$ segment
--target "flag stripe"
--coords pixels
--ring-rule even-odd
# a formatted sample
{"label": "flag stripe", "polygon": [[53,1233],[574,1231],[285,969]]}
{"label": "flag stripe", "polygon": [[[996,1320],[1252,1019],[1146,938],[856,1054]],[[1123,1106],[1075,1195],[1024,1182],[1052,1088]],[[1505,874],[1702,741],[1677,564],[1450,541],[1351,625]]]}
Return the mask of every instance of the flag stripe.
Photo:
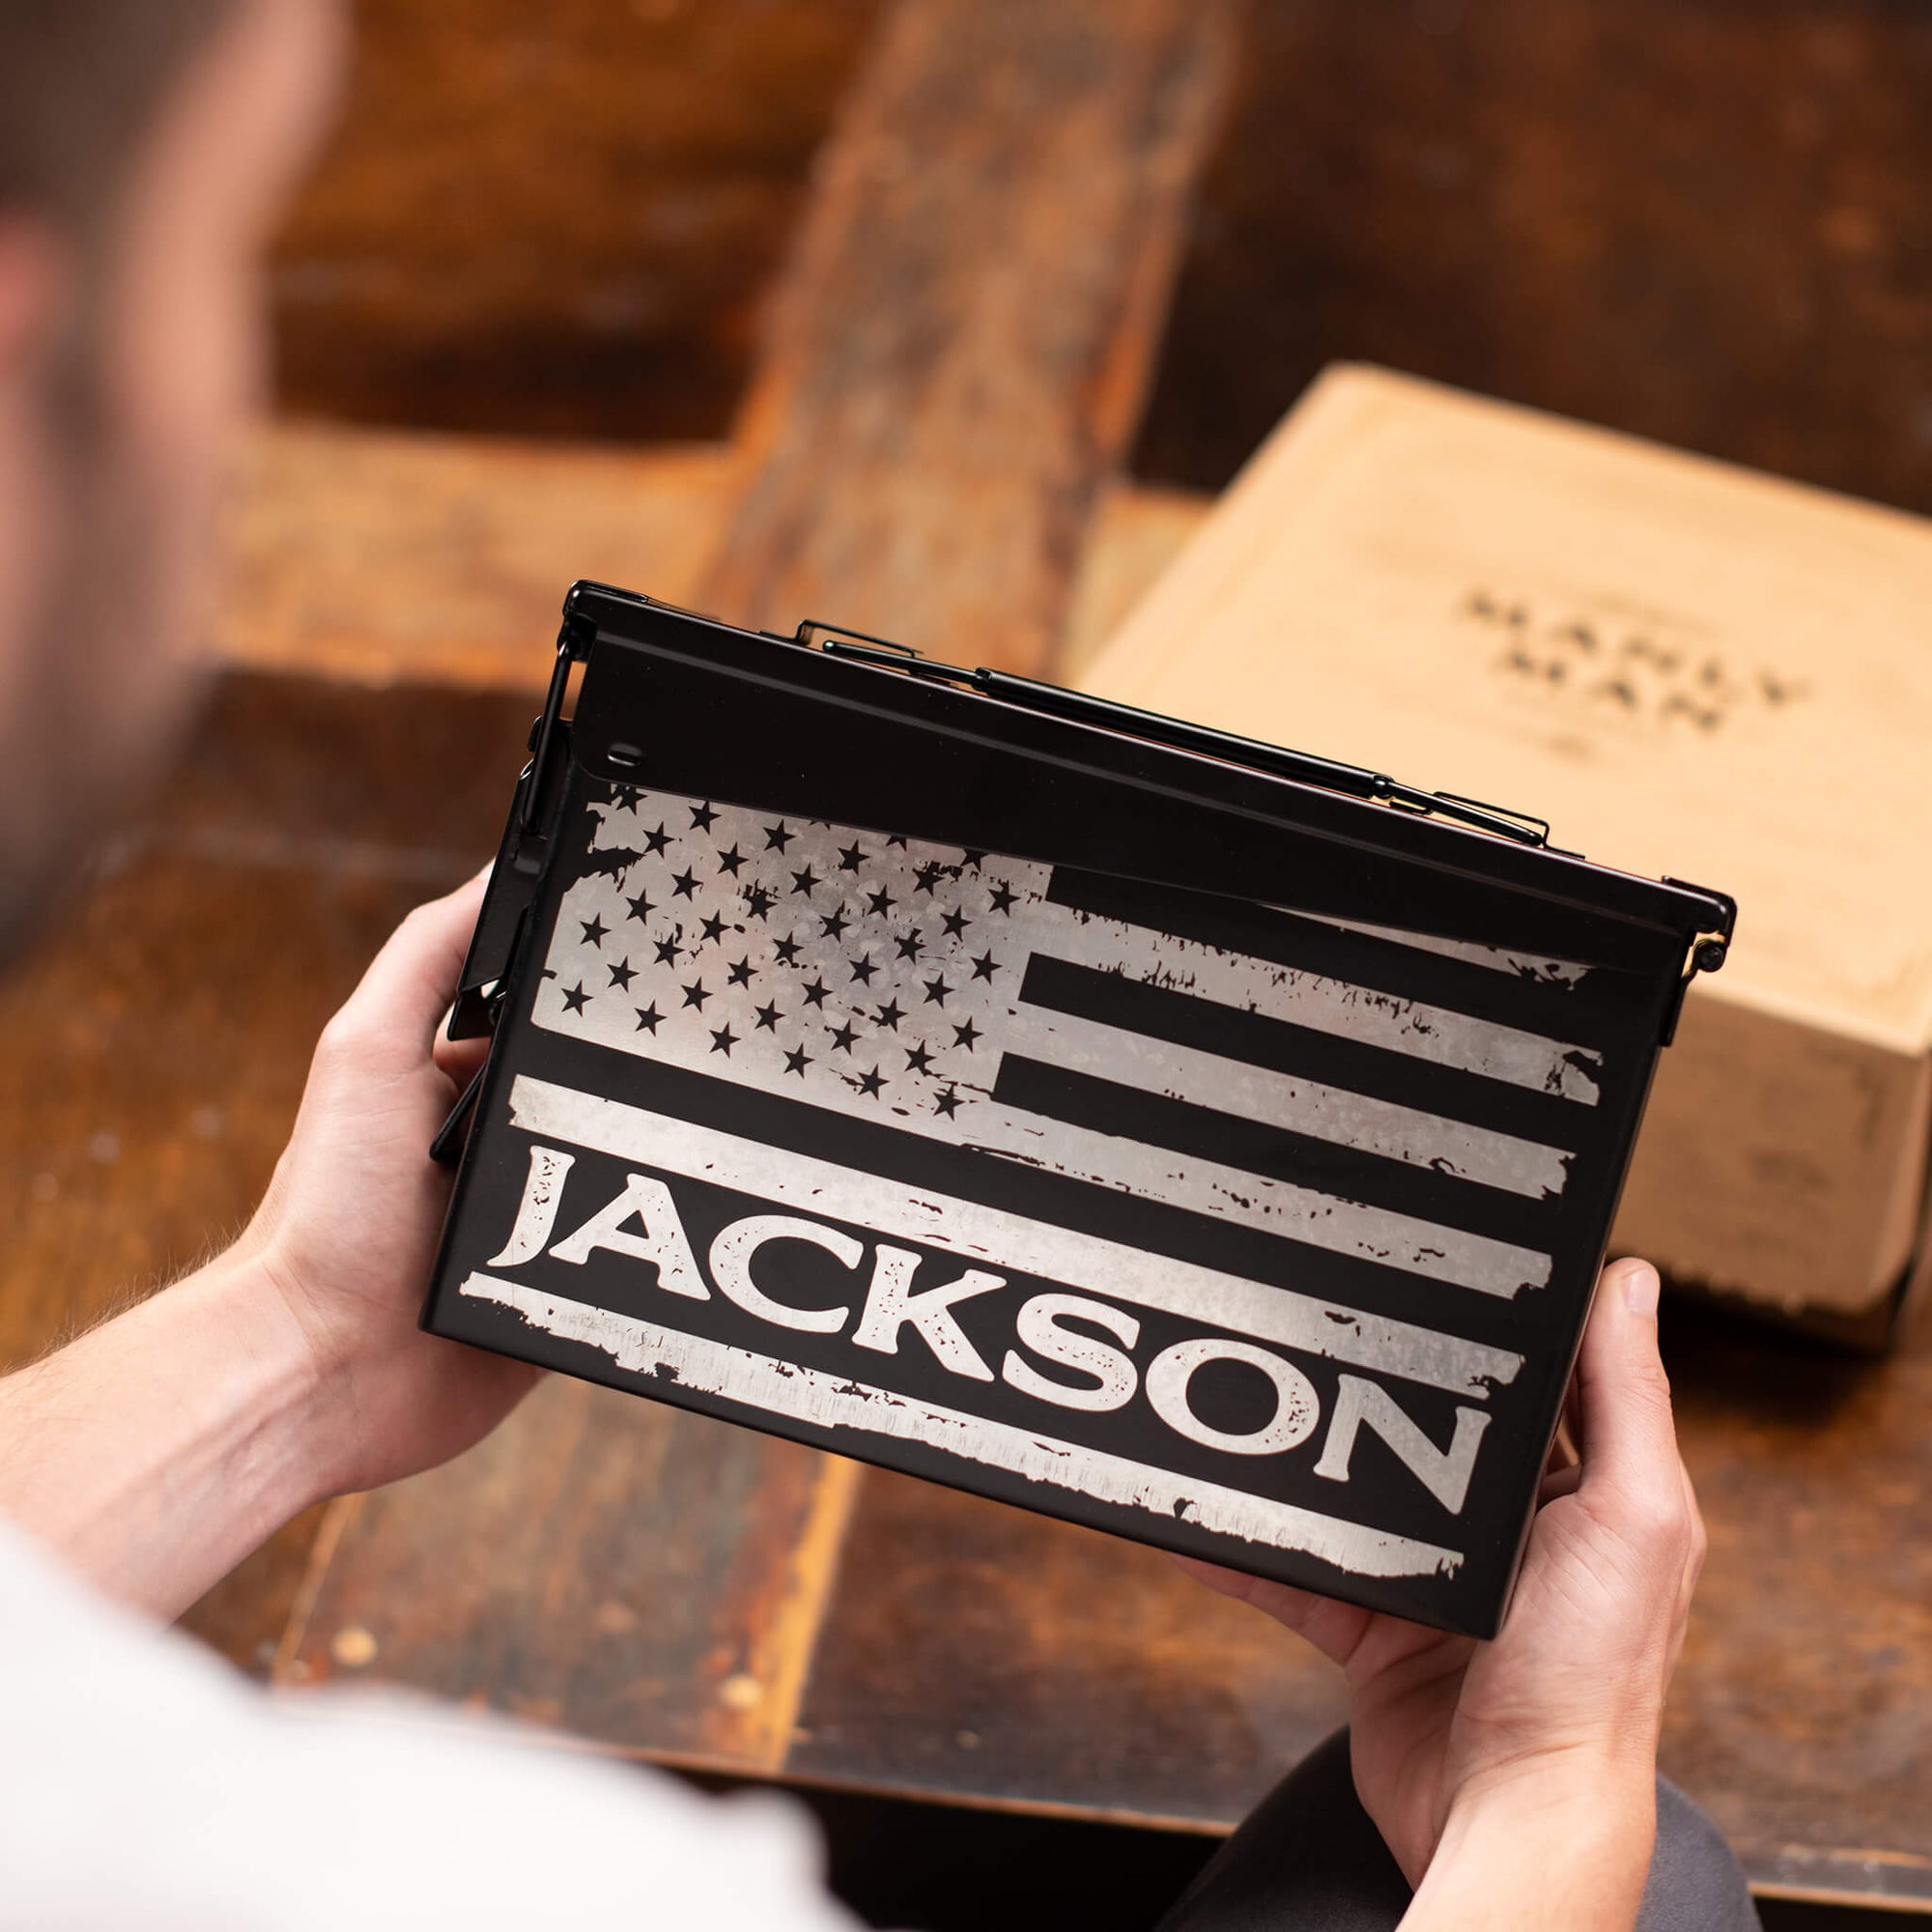
{"label": "flag stripe", "polygon": [[1103,1079],[1392,1161],[1539,1200],[1562,1192],[1567,1177],[1566,1156],[1558,1150],[1323,1083],[1292,1077],[1232,1058],[1155,1038],[1082,1017],[1021,1004],[1002,1035],[1007,1066],[1014,1055]]}
{"label": "flag stripe", "polygon": [[1590,975],[1574,986],[1515,978],[1410,943],[1407,934],[1386,938],[1348,929],[1314,913],[1294,914],[1264,905],[1068,868],[1057,868],[1047,883],[1048,899],[1088,916],[1177,936],[1208,950],[1227,952],[1353,988],[1357,998],[1452,1012],[1464,1024],[1480,1021],[1580,1058],[1573,1067],[1579,1081],[1565,1088],[1572,1098],[1593,1100],[1601,1055],[1572,1042],[1604,1010],[1598,985],[1607,988],[1613,976]]}
{"label": "flag stripe", "polygon": [[1414,1107],[1437,1116],[1571,1152],[1595,1136],[1601,1124],[1596,1114],[1556,1096],[1477,1077],[1374,1046],[1105,972],[1036,954],[1026,969],[1020,995],[1023,1001],[1336,1088]]}
{"label": "flag stripe", "polygon": [[[1578,985],[1592,969],[1575,962],[1553,959],[1494,946],[1444,938],[1324,914],[1318,922],[1340,930],[1469,963],[1520,980],[1565,987]],[[1296,917],[1292,908],[1276,907],[1276,911]]]}
{"label": "flag stripe", "polygon": [[[1461,1333],[1514,1350],[1530,1309],[1498,1293],[1462,1291],[1449,1282],[1417,1312],[1415,1269],[1396,1266],[1385,1254],[1305,1242],[1270,1225],[1256,1227],[1052,1170],[1037,1160],[1040,1120],[1033,1119],[1032,1158],[1008,1157],[989,1149],[909,1134],[892,1115],[832,1114],[797,1097],[728,1086],[679,1066],[658,1065],[622,1089],[622,1097],[653,1111],[724,1130],[764,1145],[806,1149],[822,1160],[893,1178],[906,1188],[987,1203],[1024,1218],[1065,1226],[1124,1245],[1196,1262],[1238,1278],[1280,1285],[1347,1307],[1435,1322],[1439,1313]],[[560,1038],[533,1071],[564,1087],[613,1094],[603,1048]],[[1248,1177],[1243,1184],[1251,1191],[1267,1183]]]}
{"label": "flag stripe", "polygon": [[1557,1232],[1560,1202],[1471,1187],[1468,1182],[1234,1115],[1015,1055],[1005,1060],[993,1097],[1037,1122],[1052,1122],[1054,1140],[1076,1129],[1123,1147],[1144,1147],[1176,1175],[1207,1162],[1228,1177],[1235,1195],[1228,1208],[1238,1219],[1264,1189],[1288,1186],[1320,1203],[1323,1220],[1347,1216],[1358,1227],[1424,1248],[1455,1240],[1464,1259],[1456,1275],[1461,1285],[1506,1294],[1548,1278],[1548,1250]]}
{"label": "flag stripe", "polygon": [[640,1320],[474,1271],[461,1285],[463,1294],[510,1309],[542,1331],[602,1351],[630,1373],[822,1428],[921,1444],[1037,1483],[1269,1547],[1305,1552],[1361,1577],[1453,1576],[1463,1560],[1460,1552],[1174,1472],[803,1366],[661,1328]]}
{"label": "flag stripe", "polygon": [[1486,1401],[1491,1385],[1511,1382],[1522,1363],[1520,1355],[1040,1221],[533,1078],[519,1074],[509,1095],[514,1125],[541,1139],[588,1148],[653,1168],[1063,1285],[1183,1316],[1218,1327]]}
{"label": "flag stripe", "polygon": [[1070,918],[1058,930],[1043,926],[1035,940],[1037,952],[1363,1042],[1491,1079],[1593,1105],[1597,1101],[1600,1055],[1511,1026],[1427,1003],[1369,990],[1357,984],[1109,918]]}
{"label": "flag stripe", "polygon": [[1549,1255],[1518,1242],[1495,1239],[1382,1206],[1360,1204],[1322,1190],[1262,1175],[1207,1154],[1134,1140],[1106,1128],[1054,1120],[1034,1109],[1017,1110],[994,1099],[975,1112],[970,1145],[1058,1176],[1123,1191],[1156,1203],[1503,1299],[1548,1284]]}
{"label": "flag stripe", "polygon": [[[1011,1106],[999,1096],[999,1057],[980,1049],[974,1063],[982,1070],[955,1083],[968,1101],[956,1118],[887,1105],[865,1091],[857,1073],[868,1061],[827,1056],[839,1076],[814,1085],[808,1103],[824,1111],[1023,1162],[1041,1171],[1324,1249],[1503,1298],[1548,1282],[1548,1259],[1519,1244],[1463,1233],[1394,1205],[1359,1204],[1312,1186],[1249,1173],[1212,1155],[1141,1144],[1111,1131],[1053,1121],[1036,1109]],[[709,1035],[688,1028],[652,1038],[650,1058],[715,1080],[762,1088],[764,1083],[711,1048]],[[1360,1192],[1378,1193],[1365,1170],[1378,1164],[1371,1155],[1348,1174]],[[1401,1170],[1409,1187],[1424,1188],[1436,1178],[1411,1167]],[[621,1023],[602,1043],[637,1051]],[[551,1024],[542,992],[535,1012],[539,1024]],[[1310,1142],[1304,1145],[1326,1154],[1333,1144]]]}

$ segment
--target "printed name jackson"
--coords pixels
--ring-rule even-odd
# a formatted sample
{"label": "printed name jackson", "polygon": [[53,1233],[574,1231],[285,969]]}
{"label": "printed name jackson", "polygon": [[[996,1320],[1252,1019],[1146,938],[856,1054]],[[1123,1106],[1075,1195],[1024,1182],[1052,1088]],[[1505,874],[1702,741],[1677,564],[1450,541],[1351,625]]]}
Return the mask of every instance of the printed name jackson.
{"label": "printed name jackson", "polygon": [[[542,1144],[534,1145],[513,1229],[490,1269],[519,1269],[542,1258],[579,1267],[602,1252],[650,1265],[661,1293],[699,1302],[720,1295],[771,1329],[842,1338],[869,1357],[896,1357],[910,1335],[961,1383],[1000,1383],[1056,1409],[1098,1414],[1122,1410],[1142,1394],[1157,1420],[1185,1440],[1236,1458],[1273,1457],[1319,1442],[1313,1474],[1347,1484],[1359,1434],[1368,1429],[1448,1513],[1462,1513],[1490,1413],[1459,1405],[1449,1444],[1439,1446],[1380,1381],[1342,1372],[1325,1417],[1316,1384],[1286,1355],[1256,1341],[1212,1333],[1183,1339],[1139,1360],[1143,1322],[1126,1309],[1090,1293],[1059,1289],[1027,1296],[1012,1314],[1010,1347],[988,1352],[971,1339],[953,1311],[1009,1287],[1004,1275],[877,1239],[870,1241],[794,1212],[758,1212],[733,1221],[714,1236],[701,1266],[673,1193],[662,1179],[631,1171],[618,1192],[560,1236],[556,1224],[573,1153]],[[1267,1379],[1274,1400],[1267,1419],[1236,1432],[1204,1419],[1196,1395],[1196,1376],[1218,1361],[1244,1364]],[[801,1306],[769,1293],[781,1269],[755,1266],[760,1253],[777,1243],[805,1243],[823,1252],[851,1284],[844,1300],[822,1306]]]}

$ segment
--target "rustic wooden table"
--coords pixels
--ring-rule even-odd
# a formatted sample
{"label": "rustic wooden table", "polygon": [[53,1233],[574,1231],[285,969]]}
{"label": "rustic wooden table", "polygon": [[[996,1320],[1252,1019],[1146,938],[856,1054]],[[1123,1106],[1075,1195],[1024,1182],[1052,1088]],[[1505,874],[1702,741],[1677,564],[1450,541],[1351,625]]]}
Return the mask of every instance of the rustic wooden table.
{"label": "rustic wooden table", "polygon": [[[1198,1590],[1151,1551],[578,1383],[554,1380],[490,1442],[447,1469],[304,1519],[200,1605],[187,1621],[248,1669],[288,1686],[374,1677],[566,1726],[617,1752],[736,1774],[1218,1831],[1342,1714],[1333,1673],[1261,1618]],[[13,1360],[143,1281],[184,1265],[250,1208],[292,1116],[310,1038],[394,918],[488,850],[532,707],[526,696],[413,685],[375,690],[275,673],[234,673],[166,810],[71,922],[0,995],[0,1192],[13,1243],[0,1354]],[[1932,1556],[1923,1533],[1932,1488],[1932,1352],[1922,1345],[1882,1364],[1848,1359],[1674,1304],[1665,1330],[1687,1449],[1712,1530],[1712,1555],[1673,1703],[1664,1761],[1731,1833],[1757,1883],[1796,1893],[1932,1902]]]}
{"label": "rustic wooden table", "polygon": [[[596,574],[761,623],[823,614],[974,658],[1032,668],[1079,656],[1202,513],[1199,503],[1120,483],[1155,358],[1191,188],[1236,58],[1232,13],[1203,0],[903,0],[885,11],[827,152],[733,443],[638,456],[285,429],[259,447],[223,644],[234,664],[177,785],[71,920],[0,994],[0,1201],[13,1240],[0,1359],[12,1361],[199,1254],[250,1208],[292,1118],[310,1040],[396,917],[493,850],[564,582]],[[378,1678],[568,1727],[614,1752],[733,1774],[1219,1832],[1342,1714],[1335,1676],[1262,1619],[1197,1590],[1153,1552],[590,1387],[554,1380],[493,1440],[443,1472],[312,1513],[201,1604],[187,1621],[243,1666],[283,1686]],[[1718,1815],[1762,1889],[1932,1907],[1932,1349],[1859,1363],[1677,1305],[1666,1324],[1687,1448],[1712,1527],[1712,1557],[1670,1718],[1666,1767]]]}

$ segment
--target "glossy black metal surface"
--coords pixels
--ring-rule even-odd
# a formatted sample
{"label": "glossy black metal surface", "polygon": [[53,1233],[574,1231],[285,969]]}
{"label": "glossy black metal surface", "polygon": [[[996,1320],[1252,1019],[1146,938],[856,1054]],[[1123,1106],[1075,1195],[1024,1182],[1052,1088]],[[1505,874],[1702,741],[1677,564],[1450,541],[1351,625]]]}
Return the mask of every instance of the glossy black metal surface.
{"label": "glossy black metal surface", "polygon": [[[541,723],[466,980],[471,1021],[497,1024],[425,1322],[439,1332],[1039,1509],[1478,1634],[1499,1619],[1656,1060],[1690,973],[1720,956],[1734,912],[1723,895],[1608,871],[1560,852],[1319,784],[1104,723],[897,667],[730,628],[600,587],[579,586],[568,604],[570,651],[587,660],[574,719]],[[780,864],[799,838],[906,885],[907,852],[963,927],[1026,879],[1037,943],[980,968],[1012,975],[999,1013],[1094,1040],[1070,1060],[1007,1043],[937,1083],[898,999],[815,979],[817,1011],[799,1007],[796,949],[848,923],[832,880]],[[1050,1305],[1091,1345],[1112,1334],[1118,1388],[1103,1401],[1028,1372]],[[925,1288],[988,1256],[954,1314],[867,1330],[892,1266]],[[1274,1423],[1250,1388],[1199,1386],[1221,1424],[1202,1425],[1188,1376],[1154,1402],[1157,1365],[1198,1357],[1276,1382]],[[646,997],[653,942],[687,965],[715,1047]],[[1127,935],[1143,963],[1098,970],[1058,955],[1051,934]],[[796,1081],[747,1069],[763,1029],[797,1055]],[[710,847],[761,813],[780,858]],[[805,1080],[862,1031],[872,1037],[838,1086]],[[1004,1132],[1004,1145],[953,1127],[961,1091]],[[1385,1246],[1330,1230],[1327,1215],[1401,1233]],[[1202,1287],[1179,1308],[1159,1283],[1163,1265]],[[903,1216],[938,1203],[932,1237],[907,1236]],[[1487,1149],[1492,1172],[1429,1147]],[[769,873],[747,911],[722,895]],[[1312,987],[1329,1006],[1312,1022],[1293,1003]],[[755,1294],[731,1256],[759,1254]],[[1458,1489],[1450,1452],[1475,1432]],[[1277,1528],[1240,1527],[1251,1503]]]}

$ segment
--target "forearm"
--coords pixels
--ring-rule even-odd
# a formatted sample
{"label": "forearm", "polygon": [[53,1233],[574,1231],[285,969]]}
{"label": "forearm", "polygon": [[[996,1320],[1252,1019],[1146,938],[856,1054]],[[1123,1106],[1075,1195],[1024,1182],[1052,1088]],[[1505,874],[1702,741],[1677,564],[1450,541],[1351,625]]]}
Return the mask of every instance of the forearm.
{"label": "forearm", "polygon": [[1640,1776],[1605,1777],[1573,1785],[1549,1776],[1457,1803],[1409,1910],[1402,1920],[1403,1932],[1546,1932],[1554,1925],[1571,1932],[1630,1932],[1636,1920],[1655,1843],[1655,1783],[1647,1771]]}
{"label": "forearm", "polygon": [[328,1470],[317,1457],[317,1399],[306,1348],[281,1298],[240,1250],[178,1283],[39,1363],[0,1381],[0,1512],[108,1594],[156,1615],[171,1617],[191,1603],[328,1486]]}

